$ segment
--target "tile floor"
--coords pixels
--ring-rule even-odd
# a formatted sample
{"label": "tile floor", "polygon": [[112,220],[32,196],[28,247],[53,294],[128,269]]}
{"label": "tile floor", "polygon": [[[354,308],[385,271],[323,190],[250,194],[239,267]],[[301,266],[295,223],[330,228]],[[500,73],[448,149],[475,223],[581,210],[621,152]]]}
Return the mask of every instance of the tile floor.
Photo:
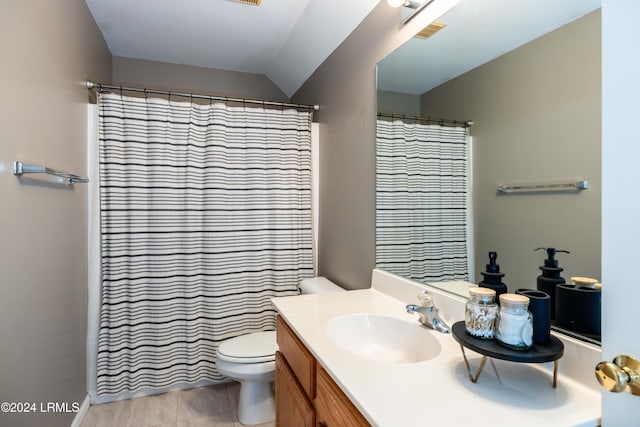
{"label": "tile floor", "polygon": [[[84,418],[81,427],[239,427],[244,426],[237,419],[236,411],[239,392],[239,383],[228,383],[168,393],[153,396],[136,398],[128,400],[91,406]],[[258,425],[260,427],[275,427],[275,422]]]}

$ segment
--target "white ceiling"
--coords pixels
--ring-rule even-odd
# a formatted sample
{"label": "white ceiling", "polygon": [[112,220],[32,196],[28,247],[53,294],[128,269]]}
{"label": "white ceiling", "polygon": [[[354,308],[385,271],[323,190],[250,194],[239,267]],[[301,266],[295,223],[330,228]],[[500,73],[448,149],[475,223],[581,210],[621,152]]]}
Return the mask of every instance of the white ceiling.
{"label": "white ceiling", "polygon": [[[266,75],[290,98],[305,81],[381,0],[262,0],[260,7],[226,0],[85,0],[102,32],[112,54],[117,56],[261,74]],[[386,58],[378,67],[378,89],[413,94],[420,94],[600,7],[600,0],[463,0],[439,19],[447,23],[447,27],[427,40],[414,38]]]}
{"label": "white ceiling", "polygon": [[236,71],[263,74],[270,78],[287,96],[291,96],[381,0],[262,0],[260,7],[224,0],[85,0],[103,35],[112,54],[118,56]]}
{"label": "white ceiling", "polygon": [[382,90],[419,95],[441,84],[578,18],[600,7],[600,0],[463,0],[437,20],[447,23],[446,27],[428,39],[413,38],[383,60],[377,65],[378,89]]}

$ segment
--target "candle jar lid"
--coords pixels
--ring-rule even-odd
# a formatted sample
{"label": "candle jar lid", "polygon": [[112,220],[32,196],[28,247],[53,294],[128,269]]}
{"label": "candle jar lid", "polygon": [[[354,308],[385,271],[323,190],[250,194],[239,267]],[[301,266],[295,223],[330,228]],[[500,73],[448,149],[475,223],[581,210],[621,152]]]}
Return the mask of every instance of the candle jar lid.
{"label": "candle jar lid", "polygon": [[515,309],[527,309],[529,304],[529,298],[523,295],[506,293],[500,295],[499,298],[501,306],[506,307],[511,307]]}
{"label": "candle jar lid", "polygon": [[495,301],[496,292],[493,289],[481,287],[469,287],[469,293],[472,300],[480,302],[486,302],[490,303]]}

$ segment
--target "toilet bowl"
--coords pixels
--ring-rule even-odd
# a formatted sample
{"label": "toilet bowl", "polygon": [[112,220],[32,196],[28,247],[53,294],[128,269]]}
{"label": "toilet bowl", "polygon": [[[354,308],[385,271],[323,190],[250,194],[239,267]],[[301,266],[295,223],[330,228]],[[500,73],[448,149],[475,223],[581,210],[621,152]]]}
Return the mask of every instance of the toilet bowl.
{"label": "toilet bowl", "polygon": [[[224,341],[218,346],[216,358],[216,365],[219,372],[229,378],[240,382],[240,393],[237,411],[238,419],[242,424],[249,425],[265,423],[275,420],[275,404],[273,384],[275,379],[275,354],[277,350],[276,331],[268,331],[246,334]],[[301,294],[325,293],[345,290],[323,277],[316,277],[300,281],[299,289]]]}

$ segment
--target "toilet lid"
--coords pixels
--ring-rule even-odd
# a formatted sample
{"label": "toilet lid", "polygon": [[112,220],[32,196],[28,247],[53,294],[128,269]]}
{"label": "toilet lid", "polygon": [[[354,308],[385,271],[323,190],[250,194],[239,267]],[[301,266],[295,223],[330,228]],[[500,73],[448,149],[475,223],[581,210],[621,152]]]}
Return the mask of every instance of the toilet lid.
{"label": "toilet lid", "polygon": [[267,362],[275,360],[275,353],[278,349],[275,330],[274,331],[260,332],[243,335],[224,341],[218,346],[217,355],[219,359],[231,362],[240,363],[256,363]]}

